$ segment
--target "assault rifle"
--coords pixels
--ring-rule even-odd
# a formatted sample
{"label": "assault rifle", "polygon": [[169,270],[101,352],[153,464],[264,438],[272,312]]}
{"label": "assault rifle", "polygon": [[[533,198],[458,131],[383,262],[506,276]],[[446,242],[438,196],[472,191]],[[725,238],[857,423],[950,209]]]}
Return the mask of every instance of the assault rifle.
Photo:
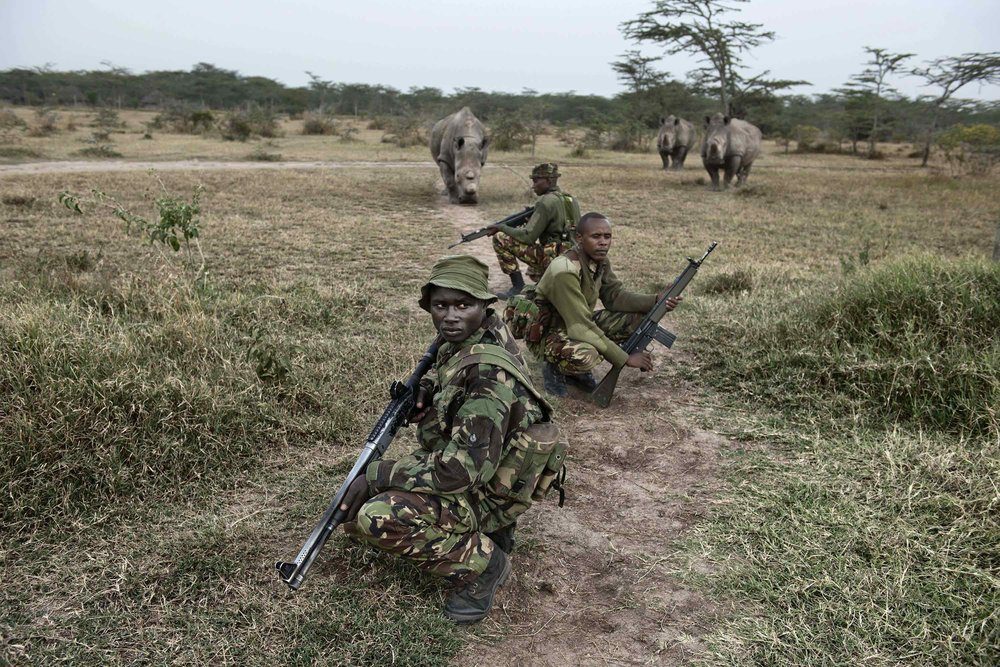
{"label": "assault rifle", "polygon": [[490,224],[477,230],[461,235],[461,240],[447,247],[450,249],[456,246],[482,237],[488,235],[490,231],[504,224],[514,227],[518,227],[523,225],[529,220],[535,209],[532,205],[522,211],[511,215],[499,221]]}
{"label": "assault rifle", "polygon": [[[646,315],[639,325],[621,347],[628,354],[645,351],[651,341],[655,340],[669,348],[676,339],[676,335],[659,326],[659,321],[667,313],[667,300],[680,295],[694,277],[701,265],[718,244],[713,241],[701,259],[696,261],[687,257],[688,264],[666,292]],[[617,383],[622,367],[613,367],[605,376],[591,394],[592,400],[601,407],[608,407]]]}
{"label": "assault rifle", "polygon": [[403,382],[394,381],[390,387],[391,400],[369,435],[358,459],[320,520],[304,544],[293,562],[278,561],[275,566],[284,582],[294,591],[300,587],[308,570],[334,530],[345,520],[347,514],[339,508],[348,489],[357,477],[363,475],[368,465],[383,456],[400,427],[404,425],[414,405],[419,388],[419,382],[433,364],[442,340],[438,335],[423,355],[412,374]]}

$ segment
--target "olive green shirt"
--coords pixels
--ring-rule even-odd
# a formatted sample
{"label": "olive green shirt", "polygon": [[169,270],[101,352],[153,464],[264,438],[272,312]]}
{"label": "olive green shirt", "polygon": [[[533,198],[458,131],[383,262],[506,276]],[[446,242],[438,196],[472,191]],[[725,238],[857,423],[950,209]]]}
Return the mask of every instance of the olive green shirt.
{"label": "olive green shirt", "polygon": [[[525,244],[531,244],[538,242],[543,245],[569,239],[571,230],[574,229],[581,215],[579,205],[576,199],[564,193],[557,187],[553,187],[536,201],[535,209],[527,223],[519,228],[504,224],[499,226],[500,231]],[[570,202],[568,208],[565,202],[567,198]]]}
{"label": "olive green shirt", "polygon": [[593,320],[594,309],[599,298],[606,309],[621,312],[648,312],[655,304],[657,295],[629,292],[615,275],[608,260],[582,267],[580,262],[564,254],[552,261],[536,287],[536,294],[552,304],[555,310],[548,328],[564,330],[570,339],[590,344],[595,347],[602,356],[616,366],[623,366],[629,357],[620,346],[609,339]]}

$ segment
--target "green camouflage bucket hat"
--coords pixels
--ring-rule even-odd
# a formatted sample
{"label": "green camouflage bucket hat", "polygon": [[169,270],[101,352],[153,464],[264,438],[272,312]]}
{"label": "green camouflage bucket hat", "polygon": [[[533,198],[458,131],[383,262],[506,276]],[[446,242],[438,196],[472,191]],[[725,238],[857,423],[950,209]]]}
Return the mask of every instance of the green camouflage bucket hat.
{"label": "green camouflage bucket hat", "polygon": [[558,165],[555,163],[543,163],[534,167],[531,173],[531,179],[540,178],[557,178],[561,175],[558,169]]}
{"label": "green camouflage bucket hat", "polygon": [[429,299],[432,286],[436,286],[454,289],[465,292],[478,299],[493,302],[497,297],[488,290],[488,279],[489,267],[481,261],[469,255],[451,255],[439,259],[433,266],[430,279],[421,289],[421,297],[418,303],[422,309],[429,312]]}

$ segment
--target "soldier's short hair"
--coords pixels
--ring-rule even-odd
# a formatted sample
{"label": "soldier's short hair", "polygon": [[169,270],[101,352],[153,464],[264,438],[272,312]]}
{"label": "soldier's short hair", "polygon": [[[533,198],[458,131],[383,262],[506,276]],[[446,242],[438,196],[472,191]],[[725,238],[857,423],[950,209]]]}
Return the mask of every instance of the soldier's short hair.
{"label": "soldier's short hair", "polygon": [[589,223],[590,220],[595,220],[599,219],[604,220],[610,223],[609,218],[604,214],[597,212],[589,212],[582,215],[576,226],[576,234],[582,236],[584,233],[584,226]]}
{"label": "soldier's short hair", "polygon": [[531,175],[531,179],[542,178],[557,178],[561,175],[558,169],[558,165],[555,163],[541,163],[533,168]]}

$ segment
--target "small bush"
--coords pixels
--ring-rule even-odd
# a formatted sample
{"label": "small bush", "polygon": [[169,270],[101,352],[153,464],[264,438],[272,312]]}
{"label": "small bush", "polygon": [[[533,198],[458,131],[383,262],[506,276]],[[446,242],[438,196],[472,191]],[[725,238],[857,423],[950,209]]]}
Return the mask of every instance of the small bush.
{"label": "small bush", "polygon": [[27,123],[11,110],[7,109],[2,109],[0,112],[0,131],[23,129],[27,127]]}
{"label": "small bush", "polygon": [[399,117],[390,119],[386,132],[381,139],[382,143],[390,143],[402,148],[427,144],[428,140],[423,123],[418,117]]}
{"label": "small bush", "polygon": [[220,129],[223,139],[230,141],[247,141],[253,133],[253,129],[248,119],[239,113],[230,113],[225,118],[220,125]]}
{"label": "small bush", "polygon": [[202,109],[192,109],[185,105],[172,104],[158,114],[149,124],[147,129],[153,129],[176,133],[189,134],[202,134],[213,130],[217,120],[211,111]]}
{"label": "small bush", "polygon": [[35,118],[34,122],[28,129],[28,135],[34,137],[45,137],[56,133],[59,131],[57,126],[59,118],[58,114],[40,107],[35,113]]}
{"label": "small bush", "polygon": [[514,116],[508,114],[499,117],[490,127],[491,147],[501,151],[516,151],[531,142],[531,135],[524,123]]}
{"label": "small bush", "polygon": [[586,144],[581,141],[573,146],[573,147],[569,153],[569,157],[582,158],[589,158],[590,154]]}
{"label": "small bush", "polygon": [[367,125],[367,129],[384,131],[388,130],[391,124],[391,119],[384,116],[376,116],[369,120]]}
{"label": "small bush", "polygon": [[276,153],[268,152],[264,145],[258,145],[248,157],[247,159],[254,161],[274,162],[281,161],[283,155]]}
{"label": "small bush", "polygon": [[29,208],[36,202],[36,197],[26,195],[12,194],[4,195],[0,199],[4,205]]}
{"label": "small bush", "polygon": [[814,126],[806,125],[798,125],[793,128],[791,134],[797,143],[796,152],[808,152],[813,145],[819,140],[821,133],[820,129]]}
{"label": "small bush", "polygon": [[221,121],[220,130],[224,140],[246,141],[252,136],[259,136],[267,138],[273,138],[279,136],[277,117],[274,112],[263,107],[255,106],[248,110],[232,111]]}
{"label": "small bush", "polygon": [[307,112],[304,116],[304,120],[302,130],[302,135],[332,135],[336,133],[336,125],[334,119],[324,114],[311,112]]}
{"label": "small bush", "polygon": [[0,146],[0,157],[17,159],[18,158],[37,158],[42,157],[42,154],[31,148],[20,146]]}
{"label": "small bush", "polygon": [[721,295],[745,293],[752,291],[752,274],[746,269],[738,268],[731,271],[714,274],[706,278],[700,285],[700,291],[705,294],[714,295]]}
{"label": "small bush", "polygon": [[942,134],[937,141],[937,145],[942,151],[953,176],[963,175],[984,176],[990,174],[1000,159],[1000,128],[984,124],[977,124],[972,126],[957,125]]}
{"label": "small bush", "polygon": [[357,137],[359,131],[356,127],[350,126],[346,126],[338,131],[341,143],[352,143],[360,141]]}
{"label": "small bush", "polygon": [[90,127],[100,128],[108,132],[122,128],[125,124],[121,119],[119,113],[114,109],[107,107],[101,107],[95,114],[91,120]]}

